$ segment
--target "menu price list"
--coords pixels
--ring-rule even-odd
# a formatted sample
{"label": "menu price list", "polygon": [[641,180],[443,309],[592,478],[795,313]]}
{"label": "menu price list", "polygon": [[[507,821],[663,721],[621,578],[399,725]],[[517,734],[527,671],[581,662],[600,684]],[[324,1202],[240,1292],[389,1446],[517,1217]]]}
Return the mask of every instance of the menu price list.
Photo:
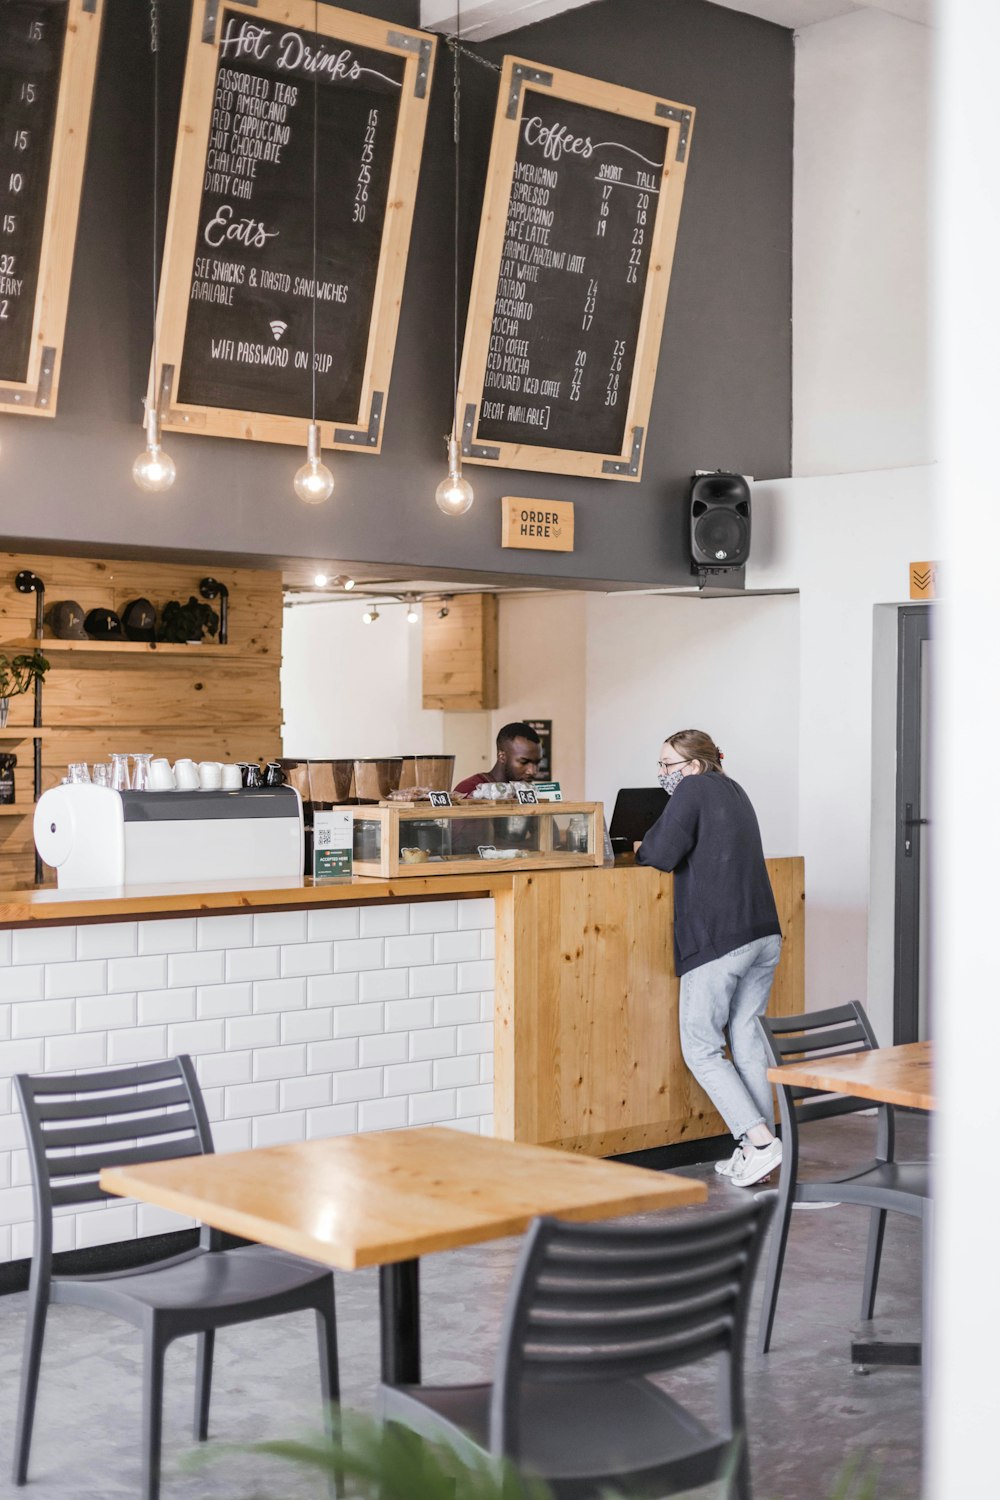
{"label": "menu price list", "polygon": [[69,0],[7,0],[0,4],[0,380],[22,382],[27,380],[52,149]]}
{"label": "menu price list", "polygon": [[[180,403],[301,417],[311,415],[314,374],[319,420],[355,422],[358,418],[405,64],[400,57],[287,26],[248,19],[244,13],[223,12],[178,393]],[[314,127],[316,168],[315,218],[316,270],[313,276],[314,192]]]}
{"label": "menu price list", "polygon": [[668,139],[667,128],[526,89],[524,96],[486,364],[477,439],[604,454],[621,454],[654,228]]}

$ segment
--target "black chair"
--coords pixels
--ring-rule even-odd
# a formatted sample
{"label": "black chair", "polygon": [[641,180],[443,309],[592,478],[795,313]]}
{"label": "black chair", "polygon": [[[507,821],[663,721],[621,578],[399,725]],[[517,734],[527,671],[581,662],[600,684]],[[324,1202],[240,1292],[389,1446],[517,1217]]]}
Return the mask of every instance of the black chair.
{"label": "black chair", "polygon": [[[776,1212],[764,1292],[759,1335],[759,1351],[766,1354],[770,1347],[779,1288],[793,1204],[830,1201],[863,1206],[872,1210],[861,1305],[862,1322],[873,1318],[887,1213],[892,1210],[924,1221],[930,1211],[929,1163],[902,1163],[895,1161],[895,1117],[892,1105],[879,1105],[875,1157],[837,1178],[799,1181],[799,1127],[809,1122],[873,1109],[872,1101],[779,1083],[782,1153]],[[778,1018],[765,1015],[759,1022],[771,1066],[778,1067],[804,1055],[826,1057],[876,1050],[878,1045],[864,1008],[857,1001],[827,1010]]]}
{"label": "black chair", "polygon": [[[668,1225],[576,1225],[545,1218],[536,1220],[527,1236],[510,1290],[492,1384],[444,1387],[380,1386],[381,1418],[450,1445],[474,1462],[486,1452],[544,1480],[560,1500],[615,1494],[663,1496],[729,1476],[730,1495],[751,1500],[743,1389],[743,1349],[751,1285],[775,1195],[763,1193],[749,1204],[718,1216],[685,1218]],[[650,1377],[704,1360],[718,1356],[717,1423],[708,1428]]]}
{"label": "black chair", "polygon": [[222,1251],[220,1232],[202,1227],[200,1247],[138,1269],[75,1277],[52,1274],[53,1209],[108,1198],[97,1183],[101,1168],[211,1153],[214,1149],[207,1115],[190,1057],[182,1056],[158,1063],[65,1076],[17,1075],[16,1086],[26,1126],[35,1200],[35,1229],[14,1463],[14,1484],[26,1483],[46,1316],[50,1301],[99,1308],[140,1328],[144,1344],[143,1429],[143,1493],[146,1500],[159,1496],[164,1357],[171,1340],[191,1333],[198,1336],[194,1434],[199,1442],[207,1438],[215,1330],[307,1308],[317,1314],[322,1396],[328,1413],[339,1392],[333,1273],[311,1262],[260,1245]]}

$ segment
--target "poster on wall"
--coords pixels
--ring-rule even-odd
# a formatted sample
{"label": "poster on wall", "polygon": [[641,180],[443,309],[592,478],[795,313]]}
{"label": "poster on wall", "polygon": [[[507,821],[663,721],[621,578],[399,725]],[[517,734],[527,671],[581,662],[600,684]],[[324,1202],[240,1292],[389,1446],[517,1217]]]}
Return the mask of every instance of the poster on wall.
{"label": "poster on wall", "polygon": [[193,10],[157,319],[157,368],[150,374],[163,428],[304,446],[314,403],[323,447],[380,452],[436,42],[425,34],[326,5],[307,0],[204,0]]}
{"label": "poster on wall", "polygon": [[510,56],[503,66],[464,347],[459,396],[463,455],[469,462],[629,481],[639,481],[695,113],[691,107]]}
{"label": "poster on wall", "polygon": [[55,416],[71,274],[100,35],[103,0],[8,0],[0,6],[0,343],[0,412]]}

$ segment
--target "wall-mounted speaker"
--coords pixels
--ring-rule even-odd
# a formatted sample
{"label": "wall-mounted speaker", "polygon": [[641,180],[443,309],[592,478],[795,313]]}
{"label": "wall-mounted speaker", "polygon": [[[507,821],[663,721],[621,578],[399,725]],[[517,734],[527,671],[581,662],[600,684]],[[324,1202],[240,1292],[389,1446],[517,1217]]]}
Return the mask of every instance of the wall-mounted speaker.
{"label": "wall-mounted speaker", "polygon": [[743,475],[717,471],[695,475],[692,479],[689,494],[691,568],[696,575],[733,573],[744,568],[749,557],[751,536],[751,502],[749,486]]}

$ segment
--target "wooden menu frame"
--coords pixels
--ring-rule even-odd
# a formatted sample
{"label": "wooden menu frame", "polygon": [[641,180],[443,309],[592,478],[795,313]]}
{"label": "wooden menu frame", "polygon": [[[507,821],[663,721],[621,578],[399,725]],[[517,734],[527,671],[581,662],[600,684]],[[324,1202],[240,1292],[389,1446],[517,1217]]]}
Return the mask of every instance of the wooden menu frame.
{"label": "wooden menu frame", "polygon": [[[634,481],[640,477],[695,112],[693,107],[512,56],[504,57],[464,343],[457,406],[464,460],[489,466]],[[488,351],[526,90],[543,88],[555,97],[667,128],[667,146],[652,240],[636,352],[626,410],[625,437],[621,452],[601,454],[479,437]]]}
{"label": "wooden menu frame", "polygon": [[[162,429],[306,446],[310,413],[299,416],[179,403],[174,397],[179,385],[216,76],[223,14],[227,9],[257,23],[271,22],[313,31],[316,17],[313,0],[194,0],[157,313],[157,369],[151,369],[149,399],[155,399]],[[393,54],[405,63],[359,410],[351,423],[320,421],[321,447],[376,453],[380,451],[437,41],[426,33],[337,8],[321,0],[318,21],[318,34]]]}
{"label": "wooden menu frame", "polygon": [[102,22],[103,0],[67,0],[66,26],[49,170],[28,365],[25,380],[0,382],[0,412],[47,417],[55,417],[83,177]]}

